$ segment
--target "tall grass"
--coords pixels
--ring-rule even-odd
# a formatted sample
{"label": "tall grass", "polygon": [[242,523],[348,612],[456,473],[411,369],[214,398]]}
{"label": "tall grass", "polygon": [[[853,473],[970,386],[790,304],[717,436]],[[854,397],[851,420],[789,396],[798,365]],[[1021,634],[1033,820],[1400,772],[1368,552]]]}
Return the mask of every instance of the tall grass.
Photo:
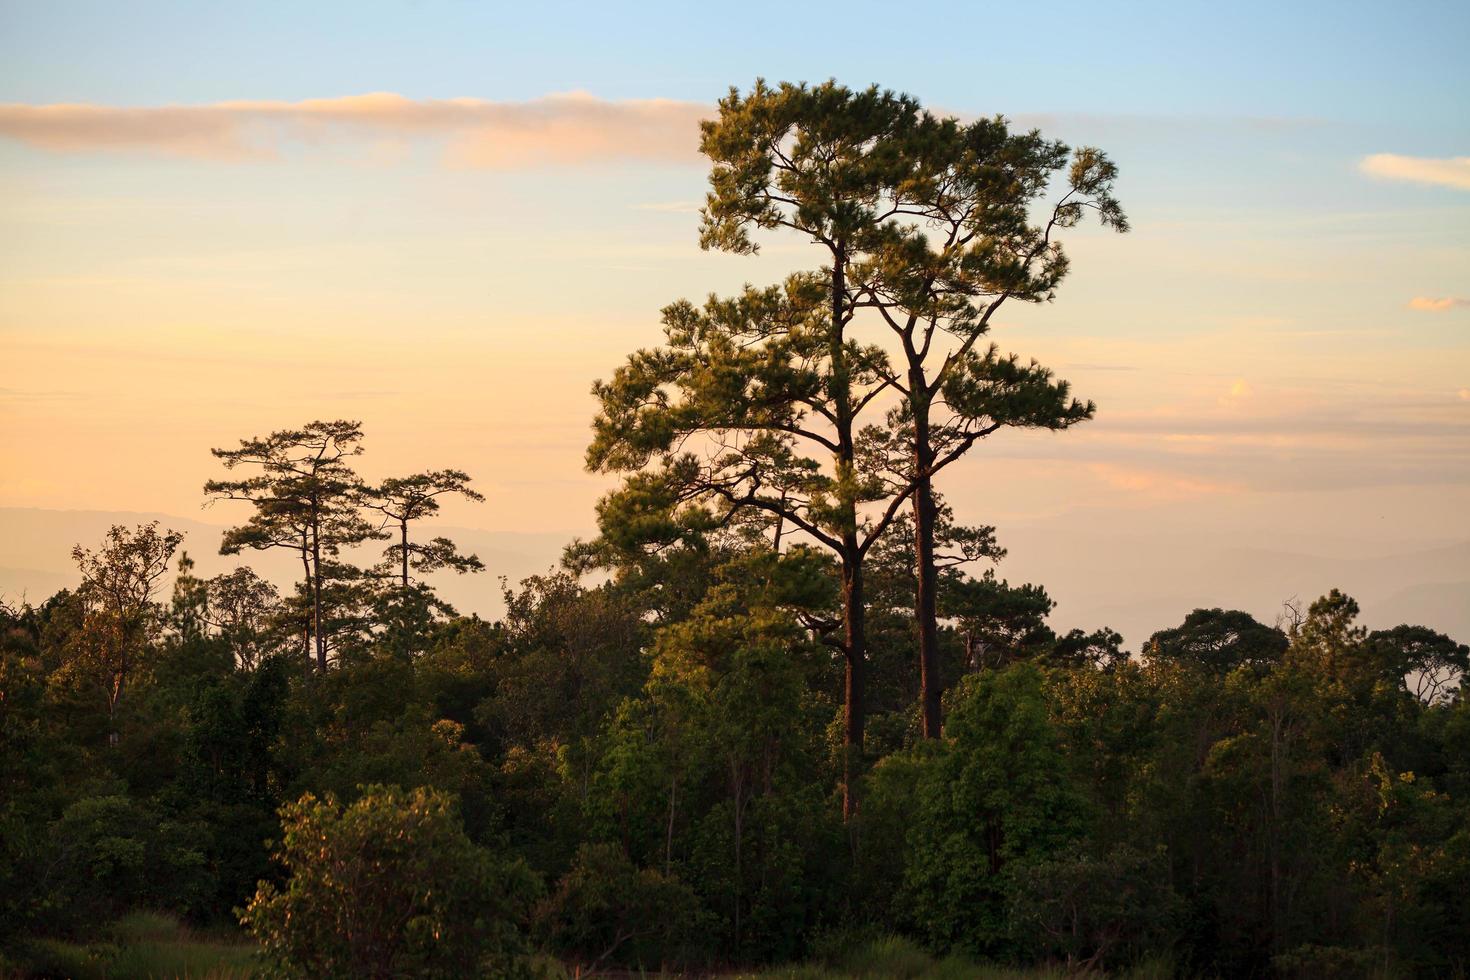
{"label": "tall grass", "polygon": [[[838,933],[818,942],[813,963],[780,967],[745,975],[735,980],[1061,980],[1078,976],[1062,968],[1045,966],[1018,968],[980,962],[956,953],[938,960],[907,938],[889,935],[867,936]],[[1142,962],[1116,976],[1121,980],[1169,980],[1177,975],[1173,963],[1165,957]]]}
{"label": "tall grass", "polygon": [[[99,941],[84,944],[34,939],[0,968],[0,977],[8,976],[7,967],[18,976],[91,980],[246,980],[257,975],[255,947],[236,932],[212,933],[189,929],[168,915],[137,911],[108,926]],[[979,962],[958,954],[936,958],[903,936],[837,933],[817,942],[813,961],[739,975],[727,980],[1060,980],[1076,976],[1058,967],[1014,968]],[[1149,960],[1117,975],[1121,980],[1166,980],[1176,975],[1173,964],[1165,959]],[[555,961],[543,958],[537,973],[552,977],[560,972]]]}
{"label": "tall grass", "polygon": [[107,927],[101,940],[88,943],[72,943],[45,939],[31,940],[16,951],[9,966],[20,976],[80,980],[247,980],[256,976],[255,946],[232,934],[214,935],[192,931],[169,916],[156,913],[134,912]]}
{"label": "tall grass", "polygon": [[1019,970],[978,962],[956,954],[938,960],[910,940],[899,936],[884,935],[865,939],[851,936],[830,937],[818,950],[817,963],[775,968],[748,975],[742,980],[1051,980],[1064,977],[1065,973],[1043,969]]}

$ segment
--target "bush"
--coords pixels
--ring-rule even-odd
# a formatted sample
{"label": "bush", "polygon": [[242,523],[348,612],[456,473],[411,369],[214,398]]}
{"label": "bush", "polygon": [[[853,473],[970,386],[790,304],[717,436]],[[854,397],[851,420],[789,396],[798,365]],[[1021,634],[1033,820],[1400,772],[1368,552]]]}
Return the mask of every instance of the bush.
{"label": "bush", "polygon": [[1162,852],[1146,854],[1125,845],[1098,857],[1078,849],[1019,867],[1013,910],[1015,929],[1033,941],[1036,951],[1085,970],[1114,967],[1140,958],[1150,949],[1167,948],[1178,913],[1178,902],[1168,882],[1168,871]]}
{"label": "bush", "polygon": [[61,931],[109,920],[138,905],[182,910],[192,907],[211,885],[203,853],[206,843],[196,827],[160,818],[152,808],[121,795],[86,797],[70,805],[50,827],[50,848],[60,887],[47,898],[54,912],[48,925]]}
{"label": "bush", "polygon": [[610,963],[643,968],[662,965],[668,962],[687,963],[702,952],[700,902],[692,890],[676,878],[652,869],[638,869],[617,844],[583,844],[573,864],[552,894],[541,903],[537,917],[540,930],[552,948],[592,971]]}
{"label": "bush", "polygon": [[1307,980],[1324,977],[1340,978],[1344,980],[1382,976],[1386,971],[1382,968],[1387,958],[1381,946],[1347,947],[1306,944],[1272,958],[1272,964],[1277,974],[1284,978],[1299,978]]}
{"label": "bush", "polygon": [[535,878],[519,859],[506,861],[467,838],[449,795],[423,787],[410,792],[379,786],[364,788],[362,798],[345,807],[329,794],[322,801],[310,794],[282,808],[283,839],[274,856],[289,876],[280,890],[264,881],[240,918],[260,942],[268,960],[280,975],[318,978],[411,976],[420,977],[511,976],[523,969],[525,948],[521,925],[536,888]]}

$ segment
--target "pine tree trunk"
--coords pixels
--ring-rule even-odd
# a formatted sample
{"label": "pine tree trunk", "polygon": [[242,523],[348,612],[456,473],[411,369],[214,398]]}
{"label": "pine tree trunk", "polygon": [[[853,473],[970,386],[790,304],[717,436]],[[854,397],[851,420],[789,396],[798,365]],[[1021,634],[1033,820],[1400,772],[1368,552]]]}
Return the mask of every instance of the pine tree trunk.
{"label": "pine tree trunk", "polygon": [[121,694],[122,681],[120,676],[114,676],[108,700],[108,741],[109,747],[116,747],[119,742],[119,735],[116,722],[116,707]]}
{"label": "pine tree trunk", "polygon": [[847,820],[857,812],[858,803],[855,781],[860,774],[864,740],[865,636],[865,602],[862,566],[860,562],[851,562],[844,557],[842,572],[842,591],[846,654],[844,721],[843,816]]}
{"label": "pine tree trunk", "polygon": [[[313,578],[310,561],[309,534],[303,530],[302,535],[301,555],[303,566],[304,584],[308,594],[314,594]],[[311,631],[309,627],[303,625],[301,654],[304,665],[309,666],[311,658]]]}
{"label": "pine tree trunk", "polygon": [[[858,809],[856,780],[861,770],[864,729],[865,650],[865,602],[862,565],[864,554],[857,540],[857,502],[848,498],[845,502],[844,526],[841,533],[842,589],[846,665],[844,712],[843,818],[850,819]],[[831,332],[830,343],[831,373],[829,392],[833,405],[834,425],[838,447],[835,460],[837,478],[845,485],[854,477],[855,451],[850,387],[851,379],[843,344],[846,318],[845,245],[839,242],[834,250],[831,274]]]}
{"label": "pine tree trunk", "polygon": [[402,586],[405,594],[409,586],[409,561],[408,538],[408,523],[405,518],[400,524],[401,536],[401,566]]}
{"label": "pine tree trunk", "polygon": [[317,664],[320,673],[325,674],[327,667],[326,644],[322,626],[322,577],[320,543],[320,519],[318,503],[313,502],[312,517],[312,560],[314,573],[312,577],[313,599],[313,631],[315,640]]}
{"label": "pine tree trunk", "polygon": [[665,875],[671,874],[672,854],[672,843],[674,832],[676,799],[678,776],[676,768],[671,777],[671,785],[668,804],[665,849],[665,866],[664,871]]}
{"label": "pine tree trunk", "polygon": [[[916,588],[916,619],[918,628],[923,735],[927,738],[939,738],[941,731],[941,708],[942,680],[939,670],[937,615],[937,575],[935,553],[935,528],[937,513],[929,470],[933,454],[930,444],[927,401],[914,404],[914,445],[913,460],[915,483],[912,497],[915,526]],[[922,389],[922,376],[914,383],[911,372],[911,390],[917,395]]]}
{"label": "pine tree trunk", "polygon": [[929,481],[925,478],[914,492],[915,536],[917,573],[916,612],[918,627],[923,733],[925,738],[938,738],[941,733],[941,702],[943,686],[939,662],[936,598],[937,582],[934,553],[934,526],[936,510]]}

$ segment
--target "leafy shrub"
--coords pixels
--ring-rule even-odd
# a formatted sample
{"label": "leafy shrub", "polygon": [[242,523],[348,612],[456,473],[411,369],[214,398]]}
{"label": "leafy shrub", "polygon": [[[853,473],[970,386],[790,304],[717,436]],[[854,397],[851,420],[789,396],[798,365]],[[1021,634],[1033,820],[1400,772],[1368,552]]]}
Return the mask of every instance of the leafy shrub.
{"label": "leafy shrub", "polygon": [[151,808],[122,795],[84,797],[68,807],[50,828],[50,844],[60,887],[47,898],[54,911],[52,925],[63,929],[106,921],[137,906],[188,908],[209,888],[210,877],[202,854],[207,845],[197,827],[159,818]]}
{"label": "leafy shrub", "polygon": [[649,968],[669,962],[688,962],[702,953],[700,901],[691,889],[677,879],[653,869],[638,869],[616,844],[583,844],[568,872],[538,908],[537,920],[541,932],[551,947],[593,971],[609,963]]}
{"label": "leafy shrub", "polygon": [[1166,948],[1178,909],[1178,901],[1168,883],[1168,870],[1162,853],[1146,854],[1125,845],[1098,856],[1079,849],[1024,865],[1016,874],[1016,895],[1012,909],[1014,928],[1035,944],[1035,951],[1087,970],[1102,967],[1110,968],[1140,958],[1147,949]]}
{"label": "leafy shrub", "polygon": [[276,972],[283,976],[332,977],[464,977],[485,973],[508,977],[523,969],[524,944],[521,925],[535,891],[535,878],[519,859],[506,860],[469,841],[449,795],[422,787],[409,792],[373,785],[353,804],[343,806],[330,794],[320,800],[310,794],[282,808],[283,839],[275,855],[288,877],[280,889],[265,881],[239,918],[255,935]]}

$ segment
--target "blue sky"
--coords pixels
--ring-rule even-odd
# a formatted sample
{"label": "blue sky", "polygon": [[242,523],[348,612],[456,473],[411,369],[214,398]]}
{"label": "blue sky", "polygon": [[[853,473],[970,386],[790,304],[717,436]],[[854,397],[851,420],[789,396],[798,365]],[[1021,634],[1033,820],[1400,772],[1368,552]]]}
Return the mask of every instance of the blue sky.
{"label": "blue sky", "polygon": [[517,100],[581,88],[607,98],[661,97],[706,100],[760,72],[772,78],[839,78],[853,85],[872,81],[919,93],[934,103],[975,110],[1291,117],[1392,125],[1422,132],[1418,153],[1449,153],[1466,134],[1470,72],[1470,5],[1455,2],[915,4],[874,3],[814,4],[355,2],[328,3],[114,2],[7,2],[0,6],[0,99],[25,102],[80,101],[129,104],[250,98],[290,99],[389,90],[420,99],[471,95]]}

